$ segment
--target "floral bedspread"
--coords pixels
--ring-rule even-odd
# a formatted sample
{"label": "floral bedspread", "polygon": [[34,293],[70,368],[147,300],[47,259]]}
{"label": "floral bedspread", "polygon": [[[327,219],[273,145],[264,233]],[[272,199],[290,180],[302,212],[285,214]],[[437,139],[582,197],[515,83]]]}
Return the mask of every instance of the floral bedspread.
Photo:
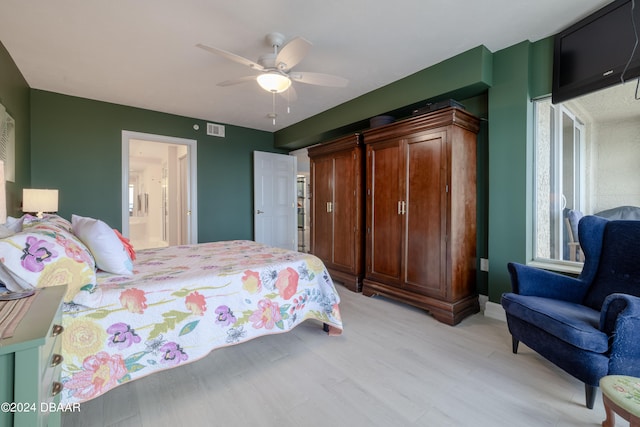
{"label": "floral bedspread", "polygon": [[269,247],[250,241],[226,241],[139,251],[134,266],[134,276],[126,276],[98,273],[98,285],[93,291],[94,307],[88,307],[71,303],[65,305],[63,317],[62,352],[64,359],[62,367],[62,403],[82,402],[96,397],[121,384],[156,372],[200,359],[214,349],[243,342],[259,336],[288,331],[307,319],[315,319],[329,325],[330,335],[342,332],[338,294],[322,262],[312,255]]}

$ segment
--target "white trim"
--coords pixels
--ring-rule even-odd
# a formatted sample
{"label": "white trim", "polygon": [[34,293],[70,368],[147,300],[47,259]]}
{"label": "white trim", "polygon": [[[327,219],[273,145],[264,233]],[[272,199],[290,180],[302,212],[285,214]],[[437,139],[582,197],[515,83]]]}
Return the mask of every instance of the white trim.
{"label": "white trim", "polygon": [[531,261],[526,264],[529,266],[542,269],[562,273],[567,273],[575,275],[579,275],[583,268],[583,263],[557,262]]}
{"label": "white trim", "polygon": [[503,308],[500,304],[488,301],[487,301],[485,306],[484,315],[486,317],[506,322],[506,316],[505,312]]}
{"label": "white trim", "polygon": [[197,140],[144,133],[122,130],[122,186],[121,191],[122,235],[129,237],[129,231],[128,204],[129,140],[134,139],[143,140],[178,145],[183,145],[187,146],[187,150],[189,173],[189,198],[188,203],[191,209],[189,232],[189,243],[198,243],[198,239],[197,172]]}

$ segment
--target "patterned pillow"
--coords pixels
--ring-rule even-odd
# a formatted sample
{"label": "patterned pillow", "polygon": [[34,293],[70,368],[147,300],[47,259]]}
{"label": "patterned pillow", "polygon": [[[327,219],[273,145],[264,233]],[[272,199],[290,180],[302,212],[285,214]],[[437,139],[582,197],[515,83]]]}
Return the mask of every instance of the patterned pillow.
{"label": "patterned pillow", "polygon": [[22,230],[31,229],[58,230],[62,230],[68,232],[72,232],[72,226],[69,221],[55,214],[43,214],[42,218],[26,214],[21,218],[22,222]]}
{"label": "patterned pillow", "polygon": [[37,226],[29,227],[26,222],[23,231],[0,240],[0,279],[9,290],[17,291],[35,288],[67,284],[68,288],[65,298],[66,303],[72,301],[81,289],[86,290],[94,289],[96,282],[95,263],[88,249],[71,233],[58,226],[41,222]]}
{"label": "patterned pillow", "polygon": [[133,275],[133,266],[132,259],[127,249],[114,230],[104,222],[97,219],[72,215],[72,229],[75,234],[90,250],[96,261],[96,266],[105,272],[122,275]]}

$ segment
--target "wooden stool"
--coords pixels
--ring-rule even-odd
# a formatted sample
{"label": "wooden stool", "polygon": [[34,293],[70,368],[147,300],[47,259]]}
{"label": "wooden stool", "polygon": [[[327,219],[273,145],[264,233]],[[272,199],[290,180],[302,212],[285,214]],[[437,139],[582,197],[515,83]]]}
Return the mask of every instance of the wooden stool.
{"label": "wooden stool", "polygon": [[640,427],[640,378],[617,375],[611,375],[601,378],[600,383],[606,415],[606,419],[602,423],[602,427],[614,427],[615,423],[615,413],[630,422],[630,427]]}

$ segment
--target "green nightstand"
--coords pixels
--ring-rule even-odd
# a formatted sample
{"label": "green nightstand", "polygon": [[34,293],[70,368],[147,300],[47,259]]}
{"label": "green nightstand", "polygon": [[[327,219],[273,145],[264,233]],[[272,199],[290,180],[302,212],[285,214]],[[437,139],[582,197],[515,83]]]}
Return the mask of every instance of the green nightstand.
{"label": "green nightstand", "polygon": [[34,300],[15,330],[12,337],[0,341],[0,414],[0,426],[28,427],[41,426],[61,426],[61,412],[54,410],[60,398],[58,394],[63,388],[59,382],[62,358],[60,354],[61,342],[59,336],[63,330],[61,325],[62,305],[67,286],[56,286],[42,289],[33,296]]}

